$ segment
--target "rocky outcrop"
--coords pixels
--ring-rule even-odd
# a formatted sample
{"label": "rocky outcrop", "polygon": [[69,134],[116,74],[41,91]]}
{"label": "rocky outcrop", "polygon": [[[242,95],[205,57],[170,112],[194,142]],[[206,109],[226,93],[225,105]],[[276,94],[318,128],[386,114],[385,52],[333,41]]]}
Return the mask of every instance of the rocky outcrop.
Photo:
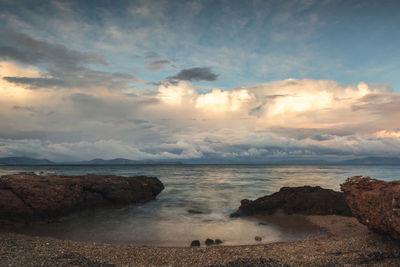
{"label": "rocky outcrop", "polygon": [[318,186],[313,187],[309,186],[304,186],[300,187],[282,187],[279,192],[259,198],[253,201],[245,199],[241,201],[241,205],[238,210],[231,215],[231,217],[235,217],[245,215],[270,215],[281,212],[285,214],[327,215],[334,214],[346,216],[351,216],[350,210],[345,201],[344,195],[345,194],[328,189],[324,189]]}
{"label": "rocky outcrop", "polygon": [[347,202],[353,214],[359,221],[370,229],[378,232],[388,234],[396,239],[400,239],[400,181],[387,182],[360,176],[349,178],[341,185],[341,189],[345,194]]}
{"label": "rocky outcrop", "polygon": [[33,173],[18,173],[20,174],[7,175],[0,177],[0,222],[6,223],[13,222],[28,222],[32,220],[46,219],[68,214],[74,211],[96,207],[123,205],[134,203],[140,203],[152,200],[165,188],[159,179],[152,177],[125,177],[110,175],[100,175],[90,174],[79,176],[47,175],[37,175]]}

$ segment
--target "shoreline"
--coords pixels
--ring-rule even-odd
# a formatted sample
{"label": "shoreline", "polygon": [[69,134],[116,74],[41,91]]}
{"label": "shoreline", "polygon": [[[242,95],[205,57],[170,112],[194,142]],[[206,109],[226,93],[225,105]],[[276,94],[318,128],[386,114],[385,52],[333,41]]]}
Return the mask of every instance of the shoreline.
{"label": "shoreline", "polygon": [[[0,261],[6,266],[50,266],[54,265],[71,266],[81,265],[88,266],[208,266],[212,265],[219,266],[238,259],[271,259],[276,262],[292,266],[325,266],[329,265],[370,266],[400,266],[400,242],[393,240],[370,231],[353,217],[344,217],[335,215],[321,216],[300,216],[325,230],[327,232],[301,240],[258,244],[254,245],[195,247],[168,247],[121,245],[63,240],[47,237],[30,236],[0,231]],[[250,266],[241,264],[236,266]]]}

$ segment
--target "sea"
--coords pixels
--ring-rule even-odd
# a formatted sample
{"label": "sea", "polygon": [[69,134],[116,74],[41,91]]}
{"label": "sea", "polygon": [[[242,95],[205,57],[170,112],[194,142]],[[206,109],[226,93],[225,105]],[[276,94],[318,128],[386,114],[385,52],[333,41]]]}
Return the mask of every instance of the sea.
{"label": "sea", "polygon": [[280,187],[291,186],[315,185],[339,191],[340,185],[349,177],[361,175],[388,181],[400,179],[400,165],[360,165],[356,166],[342,165],[313,166],[309,165],[183,165],[113,165],[70,166],[64,165],[34,166],[0,166],[0,175],[22,172],[51,173],[70,175],[78,175],[90,173],[129,176],[145,175],[158,177],[166,188],[158,195],[157,200],[137,205],[130,205],[120,208],[112,208],[87,210],[69,215],[51,223],[36,223],[24,226],[13,227],[12,231],[32,235],[46,236],[77,241],[154,246],[168,246],[177,247],[188,246],[192,240],[199,240],[203,243],[206,238],[219,239],[226,245],[247,245],[261,243],[255,240],[255,236],[262,237],[262,243],[293,240],[307,238],[319,233],[322,229],[310,227],[283,227],[278,223],[266,223],[251,217],[230,218],[230,214],[239,208],[241,199],[253,199],[279,191]]}

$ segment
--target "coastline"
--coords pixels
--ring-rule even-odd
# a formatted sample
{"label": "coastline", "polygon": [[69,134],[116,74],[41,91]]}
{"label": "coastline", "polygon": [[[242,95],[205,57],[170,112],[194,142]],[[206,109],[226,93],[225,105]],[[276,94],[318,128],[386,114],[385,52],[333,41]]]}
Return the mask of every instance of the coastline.
{"label": "coastline", "polygon": [[[293,266],[332,266],[336,265],[359,266],[400,266],[400,242],[393,240],[370,231],[353,217],[344,217],[335,215],[321,216],[301,216],[310,222],[324,229],[324,233],[306,239],[286,242],[267,243],[256,245],[230,246],[216,246],[195,248],[189,247],[157,247],[107,244],[61,240],[55,238],[30,236],[0,231],[0,262],[6,266],[52,266],[56,265],[69,266],[204,266],[214,265],[219,266],[238,259],[272,259],[277,262]],[[250,266],[241,264],[236,266]]]}

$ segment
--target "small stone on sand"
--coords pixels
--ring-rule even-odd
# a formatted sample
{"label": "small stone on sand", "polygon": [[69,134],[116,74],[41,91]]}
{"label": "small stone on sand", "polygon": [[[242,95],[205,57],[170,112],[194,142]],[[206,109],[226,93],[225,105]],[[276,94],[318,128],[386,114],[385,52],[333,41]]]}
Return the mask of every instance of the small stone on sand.
{"label": "small stone on sand", "polygon": [[198,240],[194,240],[192,241],[190,246],[193,247],[197,247],[195,246],[200,247],[200,241]]}

